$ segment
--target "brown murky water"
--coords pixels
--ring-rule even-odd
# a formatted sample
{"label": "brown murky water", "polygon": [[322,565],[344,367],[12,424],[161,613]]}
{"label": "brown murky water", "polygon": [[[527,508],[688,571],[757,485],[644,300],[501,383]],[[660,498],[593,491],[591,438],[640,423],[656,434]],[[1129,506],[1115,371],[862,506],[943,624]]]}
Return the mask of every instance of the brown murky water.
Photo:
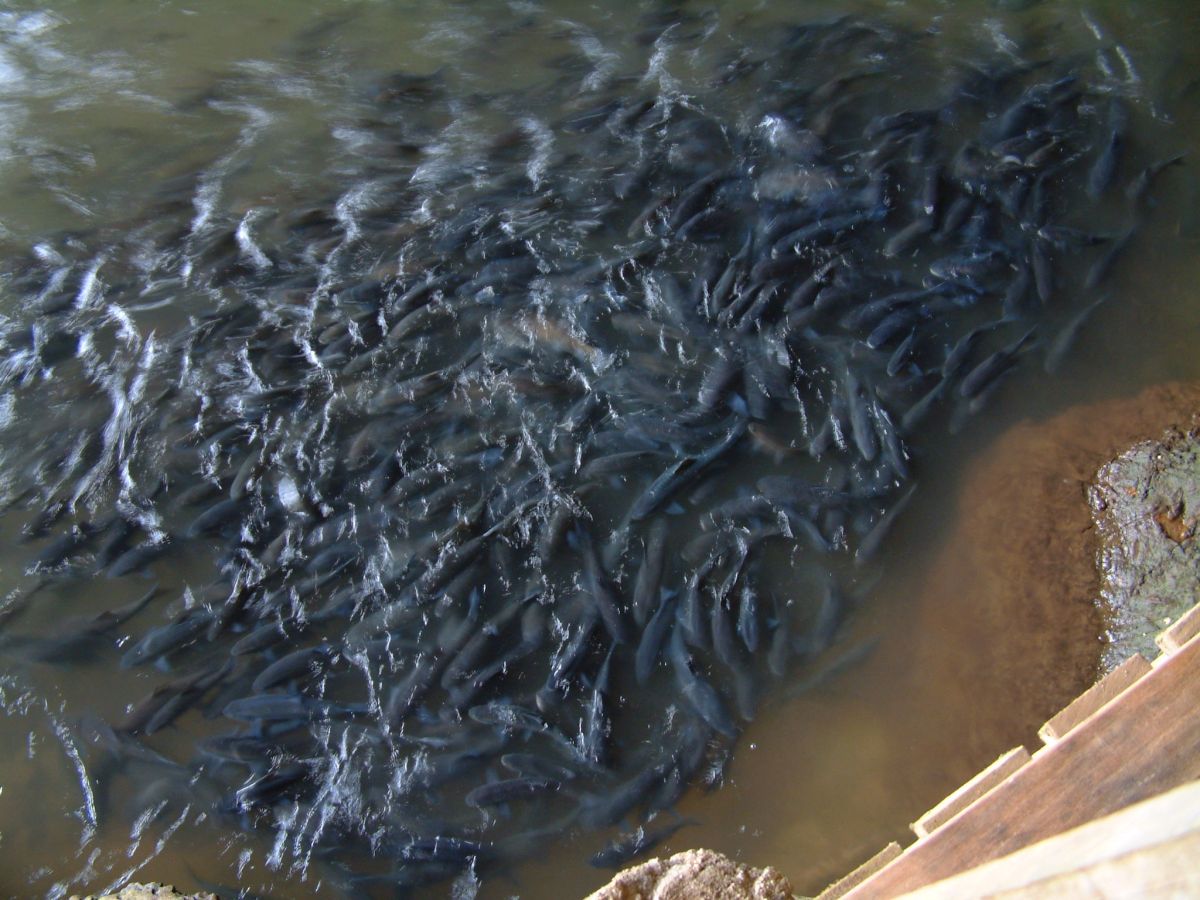
{"label": "brown murky water", "polygon": [[[921,487],[881,555],[881,575],[833,648],[796,676],[808,688],[794,697],[771,697],[741,738],[723,788],[685,795],[678,812],[694,821],[657,851],[708,846],[755,865],[775,864],[803,891],[817,889],[904,832],[907,823],[1005,749],[1035,740],[1036,726],[1088,683],[1099,655],[1096,620],[1084,597],[1068,592],[1057,602],[1002,552],[974,554],[979,544],[1021,528],[1005,515],[1008,488],[995,472],[995,454],[1021,454],[1022,444],[1002,437],[1019,423],[1047,421],[1070,407],[1136,395],[1146,385],[1199,378],[1200,161],[1191,159],[1162,178],[1143,228],[1110,281],[1111,298],[1096,311],[1056,378],[1023,370],[1007,382],[985,412],[957,435],[935,420],[916,466]],[[539,5],[313,2],[124,3],[59,1],[43,4],[0,2],[0,247],[14,252],[51,233],[137,219],[163,181],[206,167],[234,147],[221,199],[230,209],[334,192],[340,143],[355,139],[339,105],[343,91],[397,65],[419,72],[460,64],[465,40]],[[14,896],[98,890],[131,875],[192,888],[238,882],[270,896],[340,892],[315,880],[291,881],[268,865],[271,845],[197,821],[195,809],[146,827],[129,811],[144,809],[156,784],[119,785],[129,796],[86,796],[78,776],[73,729],[83,714],[114,718],[163,673],[92,666],[15,668],[0,678],[0,892]],[[1200,146],[1200,13],[1188,1],[1032,4],[912,2],[900,4],[813,3],[812,15],[879,10],[971,45],[982,29],[1005,33],[1062,30],[1065,52],[1094,53],[1086,21],[1100,23],[1135,63],[1148,102],[1136,110],[1137,156],[1152,160]],[[606,879],[567,841],[483,886],[481,896],[563,897],[585,894]],[[543,48],[506,42],[468,67],[474,82],[520,85]],[[557,2],[552,11],[609,35],[620,32],[624,8]],[[48,589],[22,626],[45,629],[83,602],[72,587]],[[784,13],[761,2],[723,6],[720,21],[728,28],[763,28]],[[21,583],[22,550],[14,544],[0,549],[0,594]],[[129,601],[128,586],[96,581],[85,600],[100,607]],[[183,721],[162,746],[184,748],[204,734],[204,721]],[[177,574],[203,581],[203,561],[184,559]],[[19,532],[22,512],[0,523],[6,540]],[[211,89],[239,82],[243,93],[227,96]],[[1054,462],[1038,457],[1041,477]]]}

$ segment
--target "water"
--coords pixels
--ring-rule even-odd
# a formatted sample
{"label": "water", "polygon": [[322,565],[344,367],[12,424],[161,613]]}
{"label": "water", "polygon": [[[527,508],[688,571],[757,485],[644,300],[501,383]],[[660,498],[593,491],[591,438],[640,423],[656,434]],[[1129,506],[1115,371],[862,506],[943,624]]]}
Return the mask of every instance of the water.
{"label": "water", "polygon": [[[408,247],[473,191],[510,176],[535,192],[555,174],[553,84],[576,83],[582,113],[592,98],[644,94],[702,98],[711,111],[746,129],[738,87],[713,92],[705,78],[737,48],[764,46],[792,13],[753,6],[673,10],[489,4],[437,9],[365,3],[286,4],[162,5],[154,14],[118,4],[6,5],[0,23],[0,234],[5,260],[6,356],[14,356],[29,294],[19,275],[33,248],[51,272],[55,253],[74,262],[67,298],[97,321],[90,382],[61,360],[54,375],[5,407],[5,534],[15,538],[40,510],[20,500],[32,472],[43,480],[69,446],[55,426],[66,420],[145,448],[153,432],[138,413],[165,404],[153,373],[191,314],[251,301],[271,310],[272,297],[248,289],[286,238],[278,223],[318,206],[332,236],[296,274],[336,289],[346,273],[410,273],[419,259],[355,256],[359,230],[370,250]],[[655,851],[710,845],[754,864],[777,864],[802,888],[818,888],[903,830],[904,824],[1000,751],[1031,737],[1038,722],[1084,685],[1078,671],[1061,672],[1034,697],[1004,692],[1029,659],[970,673],[978,688],[961,691],[972,658],[972,590],[928,591],[929,569],[955,531],[952,511],[963,471],[1012,422],[1171,378],[1194,378],[1196,181],[1191,162],[1163,174],[1142,210],[1142,227],[1103,289],[1109,293],[1052,380],[1030,359],[953,435],[937,415],[910,440],[918,491],[872,565],[860,570],[831,561],[857,605],[829,650],[792,669],[787,682],[811,686],[793,699],[778,685],[739,737],[719,790],[685,793],[677,812],[695,821]],[[118,770],[90,737],[95,717],[119,723],[131,704],[193,663],[121,668],[120,656],[178,606],[184,585],[199,593],[215,576],[216,538],[151,565],[163,595],[68,665],[48,665],[10,647],[2,690],[4,772],[0,802],[0,885],[13,894],[100,890],[131,872],[183,886],[236,882],[267,893],[340,892],[336,863],[380,873],[388,864],[366,859],[359,841],[329,839],[309,862],[302,808],[283,803],[232,819],[217,816],[219,788],[147,758]],[[806,8],[814,22],[852,11],[925,35],[891,49],[930,73],[895,86],[915,106],[936,93],[938,68],[981,57],[994,62],[1025,42],[1053,45],[1061,58],[1122,89],[1131,116],[1120,184],[1144,165],[1196,146],[1195,12],[1185,3],[1044,4],[1013,12],[987,4],[862,4]],[[483,871],[483,896],[581,895],[605,878],[585,861],[616,832],[579,829],[531,861]],[[66,617],[117,608],[142,595],[153,581],[137,575],[53,582],[6,629],[32,639],[53,637]],[[187,525],[114,471],[79,507],[141,516],[148,534]],[[229,728],[193,710],[145,742],[171,760],[187,761],[197,742]],[[657,737],[653,706],[625,679],[622,739],[639,748]],[[201,352],[191,356],[194,372],[235,399],[263,374],[219,366]],[[397,173],[428,190],[429,205],[406,221],[384,221]],[[12,541],[0,557],[5,592],[35,585],[23,569],[43,545]],[[1066,224],[1106,231],[1128,224],[1127,207],[1118,189],[1081,219],[1066,213]],[[716,481],[717,496],[780,466],[768,454],[747,453]],[[179,280],[188,261],[211,276],[205,252],[239,261],[228,278]],[[142,489],[171,461],[147,452],[127,480]],[[1045,314],[1052,332],[1083,303],[1066,300]],[[396,69],[446,85],[434,100],[422,93],[429,82],[388,80]],[[1089,255],[1061,259],[1063,280],[1081,279]],[[619,512],[620,496],[592,504],[600,523]],[[181,256],[143,259],[138,247],[184,247]],[[603,369],[601,356],[575,349],[577,369]],[[453,348],[433,345],[426,358],[454,360]],[[776,561],[775,579],[808,576]],[[105,360],[118,360],[121,379],[106,379]],[[397,100],[381,122],[379,108],[389,89]],[[473,890],[469,871],[455,889]],[[126,401],[128,417],[110,417]]]}

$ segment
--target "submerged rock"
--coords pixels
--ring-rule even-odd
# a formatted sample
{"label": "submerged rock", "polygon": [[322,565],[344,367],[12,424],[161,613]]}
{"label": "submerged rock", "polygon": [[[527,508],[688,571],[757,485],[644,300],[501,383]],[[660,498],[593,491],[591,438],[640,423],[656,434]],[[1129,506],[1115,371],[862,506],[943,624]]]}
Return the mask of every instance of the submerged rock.
{"label": "submerged rock", "polygon": [[1100,539],[1101,604],[1108,623],[1103,667],[1110,670],[1136,651],[1151,659],[1157,654],[1154,636],[1195,602],[1200,583],[1200,544],[1195,537],[1200,510],[1200,433],[1196,429],[1200,416],[1195,416],[1188,431],[1168,430],[1160,440],[1140,442],[1100,469],[1087,494]]}
{"label": "submerged rock", "polygon": [[[200,892],[192,894],[182,894],[172,886],[153,882],[145,884],[130,884],[113,894],[108,894],[101,896],[91,895],[81,900],[216,900],[216,895],[208,892]],[[80,900],[76,895],[70,900]]]}
{"label": "submerged rock", "polygon": [[589,896],[586,900],[791,900],[793,893],[788,880],[774,868],[756,869],[734,861],[714,851],[702,849],[680,852],[666,859],[656,858],[618,874],[609,884]]}

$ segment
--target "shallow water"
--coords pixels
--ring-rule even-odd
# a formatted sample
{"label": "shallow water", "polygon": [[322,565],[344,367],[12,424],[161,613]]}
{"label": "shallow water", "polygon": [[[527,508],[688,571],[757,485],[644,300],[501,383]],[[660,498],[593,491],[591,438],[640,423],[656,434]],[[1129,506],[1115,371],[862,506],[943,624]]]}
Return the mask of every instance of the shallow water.
{"label": "shallow water", "polygon": [[[536,150],[545,112],[537,103],[554,79],[595,80],[598,94],[610,97],[619,74],[710,103],[713,112],[738,123],[738,93],[706,93],[705,76],[732,48],[764,46],[790,13],[760,5],[600,8],[579,4],[386,5],[371,3],[280,3],[159,4],[155,11],[116,3],[3,4],[0,8],[0,234],[5,325],[26,321],[18,273],[31,248],[44,245],[96,269],[100,292],[129,311],[133,360],[152,334],[165,347],[192,313],[245,300],[236,285],[195,292],[169,282],[132,297],[128,271],[111,272],[95,253],[131,234],[170,245],[169,230],[182,221],[194,235],[242,221],[252,241],[241,248],[253,269],[255,236],[270,250],[273,215],[344,201],[344,228],[381,229],[369,212],[384,207],[396,167],[437,193],[465,171],[481,180],[506,174],[485,141],[518,126],[533,152],[511,160],[513,174],[535,184],[545,175]],[[972,602],[973,584],[954,596],[922,596],[929,566],[953,531],[956,489],[972,459],[1013,422],[1171,378],[1197,378],[1195,278],[1199,182],[1190,161],[1161,175],[1140,210],[1141,228],[1102,289],[1107,294],[1053,379],[1031,358],[1006,380],[984,410],[950,434],[947,415],[935,415],[909,441],[917,493],[870,568],[844,574],[858,605],[830,649],[799,666],[764,696],[758,716],[741,732],[719,790],[690,789],[676,809],[694,821],[655,851],[708,845],[754,864],[777,864],[802,889],[819,887],[870,854],[945,792],[1013,743],[1032,740],[1037,723],[1082,686],[1071,671],[1025,706],[970,703],[959,690],[965,669],[961,606]],[[344,893],[327,858],[297,871],[293,835],[254,813],[232,823],[214,816],[212,787],[161,775],[152,764],[113,776],[85,737],[90,716],[118,722],[129,704],[177,674],[162,667],[119,667],[120,654],[167,614],[157,602],[112,634],[123,645],[64,666],[32,662],[11,647],[1,685],[0,887],[13,894],[98,890],[131,873],[188,887],[237,882],[267,894]],[[1117,181],[1125,185],[1141,166],[1197,146],[1197,14],[1189,3],[1037,4],[1020,11],[993,4],[812,4],[803,17],[817,22],[850,11],[931,37],[895,49],[929,68],[894,88],[915,106],[937,94],[937,72],[982,53],[992,60],[1029,40],[1093,72],[1110,65],[1130,104],[1129,138]],[[49,424],[76,415],[85,427],[100,427],[111,407],[76,395],[80,382],[54,376],[31,402],[5,407],[5,512],[0,573],[4,594],[37,582],[23,573],[36,549],[17,538],[39,510],[20,501],[30,458],[54,456]],[[582,829],[548,844],[537,859],[483,872],[482,896],[569,896],[593,889],[605,878],[585,860],[616,833]],[[143,594],[153,580],[134,576],[54,581],[6,629],[32,638],[53,636],[65,617],[116,608]],[[445,79],[449,99],[382,124],[372,119],[381,82],[396,70]],[[213,580],[213,553],[196,546],[151,567],[166,603]],[[196,742],[225,729],[193,711],[146,742],[171,759],[187,760]],[[1120,189],[1066,224],[1108,232],[1130,221]],[[724,491],[774,469],[768,455],[746,453],[717,486]],[[388,864],[330,842],[322,854],[365,871],[387,871]],[[1069,297],[1043,314],[1050,335],[1086,303]],[[625,741],[649,745],[656,720],[629,713]],[[982,698],[1022,668],[1015,658],[1012,671],[975,672]],[[676,33],[707,36],[686,53],[661,36],[682,15]],[[117,358],[126,331],[115,319],[100,348]],[[1061,260],[1062,271],[1079,280],[1089,256]],[[396,260],[354,259],[347,265],[358,274]],[[468,872],[453,889],[468,894],[476,885]],[[98,508],[113,503],[111,487],[93,499]],[[412,234],[395,222],[397,248]]]}

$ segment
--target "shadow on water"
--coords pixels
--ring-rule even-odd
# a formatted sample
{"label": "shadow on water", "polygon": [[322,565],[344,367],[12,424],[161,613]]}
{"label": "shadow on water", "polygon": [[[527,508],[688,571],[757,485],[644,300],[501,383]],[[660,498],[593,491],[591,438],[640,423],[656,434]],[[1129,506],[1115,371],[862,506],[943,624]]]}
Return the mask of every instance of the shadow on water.
{"label": "shadow on water", "polygon": [[986,477],[1026,423],[1172,379],[1195,379],[1198,178],[1193,159],[1162,165],[1197,142],[1196,13],[1189,3],[812,4],[804,14],[765,5],[307,4],[265,2],[135,10],[124,4],[0,4],[0,533],[0,707],[0,889],[60,896],[139,878],[266,895],[383,896],[408,885],[436,896],[579,896],[606,880],[587,860],[635,827],[666,835],[653,853],[707,845],[816,889],[865,857],[1089,682],[1100,650],[1086,596],[1055,605],[978,547],[1011,526],[1011,489]]}

